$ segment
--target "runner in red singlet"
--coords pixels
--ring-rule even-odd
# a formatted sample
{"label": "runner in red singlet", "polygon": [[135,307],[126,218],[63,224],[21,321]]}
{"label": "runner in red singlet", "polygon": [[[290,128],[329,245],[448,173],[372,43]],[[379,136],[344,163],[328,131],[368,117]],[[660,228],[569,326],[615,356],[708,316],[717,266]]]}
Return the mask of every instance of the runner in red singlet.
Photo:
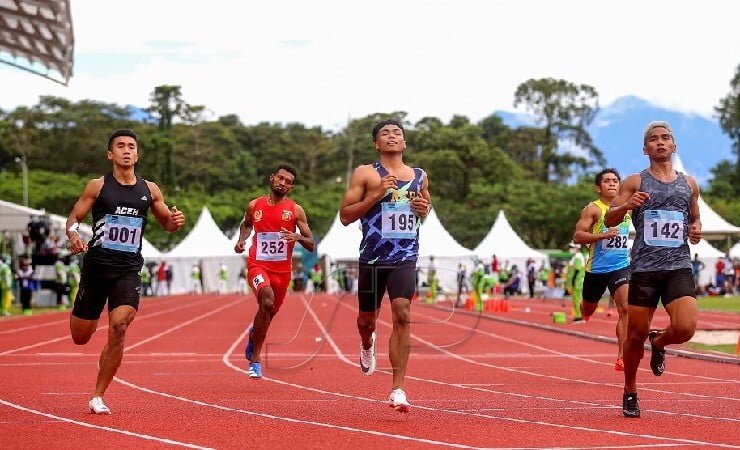
{"label": "runner in red singlet", "polygon": [[[298,242],[309,251],[313,251],[315,245],[305,212],[301,206],[286,196],[293,188],[297,177],[295,168],[284,164],[278,166],[270,176],[270,190],[269,194],[250,201],[239,229],[239,238],[235,246],[235,252],[240,253],[244,252],[246,240],[254,228],[254,235],[247,262],[247,281],[256,295],[259,307],[249,332],[249,338],[245,353],[249,366],[248,374],[250,378],[262,378],[261,357],[261,349],[272,319],[282,304],[292,277],[292,254],[295,243]],[[300,233],[295,233],[296,227]]]}

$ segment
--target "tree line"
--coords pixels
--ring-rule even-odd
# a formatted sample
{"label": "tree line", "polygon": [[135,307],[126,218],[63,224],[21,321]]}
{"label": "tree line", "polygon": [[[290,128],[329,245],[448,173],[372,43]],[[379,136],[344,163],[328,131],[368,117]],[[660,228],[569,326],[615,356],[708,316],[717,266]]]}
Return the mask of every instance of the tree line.
{"label": "tree line", "polygon": [[[291,195],[304,206],[314,232],[320,237],[326,233],[338,209],[349,175],[355,166],[377,160],[370,133],[374,124],[389,117],[401,120],[406,125],[407,163],[425,168],[430,177],[433,202],[442,223],[462,245],[473,249],[487,233],[500,208],[505,211],[514,229],[534,248],[561,248],[571,240],[573,226],[581,210],[594,196],[592,175],[607,163],[586,129],[599,110],[598,94],[593,87],[550,78],[526,80],[515,91],[515,106],[522,106],[535,118],[535,125],[511,128],[495,113],[476,122],[458,114],[446,123],[435,117],[425,117],[411,124],[405,112],[376,113],[352,120],[341,130],[335,131],[293,123],[261,123],[245,126],[235,114],[211,118],[207,106],[188,104],[177,85],[155,86],[146,110],[91,100],[75,102],[59,97],[41,97],[37,104],[0,112],[0,198],[21,203],[22,183],[17,157],[24,157],[29,168],[29,205],[66,216],[87,180],[111,170],[105,148],[109,134],[117,128],[132,128],[140,135],[140,162],[136,173],[159,184],[170,204],[175,204],[191,218],[183,232],[170,235],[150,226],[146,237],[160,249],[169,249],[188,232],[203,205],[207,205],[222,230],[235,230],[248,200],[266,192],[266,178],[277,163],[289,163],[298,169],[298,185]],[[712,171],[714,177],[704,195],[708,202],[732,223],[740,223],[740,166],[737,160],[720,162]],[[728,95],[716,106],[720,125],[733,141],[735,157],[739,154],[740,65]],[[578,155],[561,150],[564,144],[580,148]]]}

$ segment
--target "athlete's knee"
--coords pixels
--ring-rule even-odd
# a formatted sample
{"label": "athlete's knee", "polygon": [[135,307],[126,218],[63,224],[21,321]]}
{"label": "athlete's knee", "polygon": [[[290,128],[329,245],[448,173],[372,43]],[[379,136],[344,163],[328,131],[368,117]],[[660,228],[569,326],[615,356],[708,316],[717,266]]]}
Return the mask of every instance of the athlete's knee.
{"label": "athlete's knee", "polygon": [[360,331],[364,331],[371,332],[375,330],[375,318],[376,316],[374,312],[360,312],[357,318],[357,326]]}
{"label": "athlete's knee", "polygon": [[90,340],[93,334],[94,333],[84,332],[80,332],[72,331],[71,334],[72,339],[75,345],[83,345],[87,344]]}
{"label": "athlete's knee", "polygon": [[398,306],[394,305],[393,311],[393,327],[408,327],[410,324],[410,310],[407,305],[405,306]]}
{"label": "athlete's knee", "polygon": [[696,320],[678,323],[671,325],[671,333],[677,342],[675,343],[681,343],[689,341],[693,336],[695,332],[696,326]]}

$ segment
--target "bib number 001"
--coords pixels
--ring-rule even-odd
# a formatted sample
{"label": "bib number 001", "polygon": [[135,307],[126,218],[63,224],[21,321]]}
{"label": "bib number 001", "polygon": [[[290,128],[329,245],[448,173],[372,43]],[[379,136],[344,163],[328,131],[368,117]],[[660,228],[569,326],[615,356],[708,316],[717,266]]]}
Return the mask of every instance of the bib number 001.
{"label": "bib number 001", "polygon": [[108,214],[105,218],[102,240],[102,247],[104,248],[126,252],[138,252],[140,247],[143,224],[143,218]]}

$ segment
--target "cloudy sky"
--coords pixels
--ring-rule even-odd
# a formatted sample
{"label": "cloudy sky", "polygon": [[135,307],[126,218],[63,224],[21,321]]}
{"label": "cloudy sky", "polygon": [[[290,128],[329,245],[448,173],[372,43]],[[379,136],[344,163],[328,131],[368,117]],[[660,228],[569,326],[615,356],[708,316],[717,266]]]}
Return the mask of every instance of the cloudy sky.
{"label": "cloudy sky", "polygon": [[91,99],[146,107],[153,88],[161,84],[180,84],[186,102],[208,106],[215,116],[237,113],[244,123],[295,121],[335,129],[343,127],[349,117],[359,117],[374,112],[407,111],[413,120],[432,115],[445,120],[458,113],[477,120],[496,110],[513,110],[513,95],[518,85],[530,78],[552,77],[595,86],[604,106],[620,96],[635,95],[665,107],[711,116],[718,99],[729,93],[729,83],[740,60],[740,1],[682,1],[430,0],[366,1],[344,0],[223,1],[137,0],[117,1],[71,0],[76,45],[74,75],[67,88],[5,65],[0,65],[0,109],[35,103],[40,95],[56,95],[74,100]]}

